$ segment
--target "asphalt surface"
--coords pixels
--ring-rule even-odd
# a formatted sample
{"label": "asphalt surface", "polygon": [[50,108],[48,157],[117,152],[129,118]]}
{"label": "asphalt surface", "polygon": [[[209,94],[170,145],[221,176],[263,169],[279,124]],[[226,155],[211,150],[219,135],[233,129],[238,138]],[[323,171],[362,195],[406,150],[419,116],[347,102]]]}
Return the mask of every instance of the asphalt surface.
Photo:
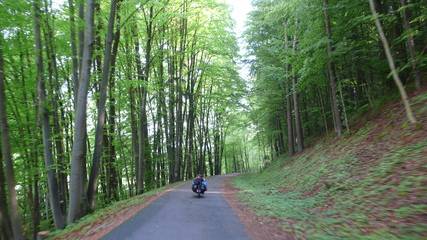
{"label": "asphalt surface", "polygon": [[199,198],[191,191],[191,183],[187,183],[182,186],[170,191],[139,212],[134,217],[122,224],[104,237],[101,239],[121,240],[130,239],[141,240],[194,239],[213,240],[217,239],[232,240],[245,240],[249,238],[244,229],[244,227],[240,221],[224,198],[221,186],[225,177],[221,176],[216,176],[208,179],[208,190],[203,197]]}

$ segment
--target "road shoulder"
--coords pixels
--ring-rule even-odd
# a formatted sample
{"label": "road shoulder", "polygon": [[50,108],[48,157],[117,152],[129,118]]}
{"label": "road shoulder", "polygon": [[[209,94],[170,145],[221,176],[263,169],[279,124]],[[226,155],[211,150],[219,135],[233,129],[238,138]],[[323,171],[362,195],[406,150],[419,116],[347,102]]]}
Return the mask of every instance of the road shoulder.
{"label": "road shoulder", "polygon": [[280,227],[281,223],[279,219],[271,217],[265,217],[257,216],[255,212],[246,205],[240,201],[237,195],[239,191],[232,183],[232,177],[227,177],[224,182],[224,197],[239,218],[242,223],[245,227],[246,232],[250,235],[251,239],[256,240],[293,240],[295,239],[291,234],[286,232]]}
{"label": "road shoulder", "polygon": [[137,196],[118,202],[114,203],[110,206],[99,210],[92,214],[86,216],[76,223],[68,226],[64,230],[51,233],[48,239],[69,240],[75,239],[86,240],[93,240],[101,238],[134,216],[143,209],[167,193],[183,184],[184,183],[177,183]]}

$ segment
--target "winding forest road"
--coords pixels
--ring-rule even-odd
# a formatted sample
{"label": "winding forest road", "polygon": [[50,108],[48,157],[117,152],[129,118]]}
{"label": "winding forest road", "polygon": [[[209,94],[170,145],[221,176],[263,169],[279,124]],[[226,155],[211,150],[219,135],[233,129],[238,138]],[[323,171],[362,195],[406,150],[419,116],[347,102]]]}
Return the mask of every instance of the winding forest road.
{"label": "winding forest road", "polygon": [[167,193],[142,210],[129,220],[125,222],[102,238],[106,240],[122,240],[129,239],[148,240],[171,239],[201,239],[205,240],[224,239],[242,240],[250,239],[245,230],[243,225],[233,211],[225,199],[222,187],[226,177],[222,176],[216,176],[208,179],[208,191],[204,197],[198,198],[191,190],[191,183],[187,183]]}

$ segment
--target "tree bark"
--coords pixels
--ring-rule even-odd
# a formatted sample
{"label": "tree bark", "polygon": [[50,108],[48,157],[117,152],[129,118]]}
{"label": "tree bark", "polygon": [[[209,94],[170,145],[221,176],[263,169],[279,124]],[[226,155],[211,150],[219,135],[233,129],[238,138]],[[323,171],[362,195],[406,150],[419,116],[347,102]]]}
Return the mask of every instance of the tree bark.
{"label": "tree bark", "polygon": [[[114,37],[114,42],[112,51],[111,70],[109,81],[109,113],[108,124],[109,128],[108,132],[109,140],[109,159],[108,170],[110,177],[110,189],[112,193],[112,200],[119,201],[119,191],[118,186],[120,185],[121,179],[117,170],[116,163],[116,146],[114,141],[116,134],[120,137],[120,133],[118,133],[116,126],[116,120],[117,116],[116,112],[115,83],[116,61],[121,32],[120,31],[120,16],[117,12],[117,16],[116,31]],[[126,175],[128,180],[129,180],[127,168],[127,163],[126,166]],[[118,12],[120,8],[120,0],[117,7]]]}
{"label": "tree bark", "polygon": [[125,48],[126,60],[126,64],[128,67],[125,72],[126,79],[128,79],[129,83],[128,92],[129,100],[128,98],[129,104],[129,114],[131,131],[132,153],[132,159],[135,178],[134,176],[133,181],[132,187],[136,187],[136,178],[137,180],[139,175],[138,160],[138,129],[136,117],[135,88],[132,84],[133,74],[132,75],[133,70],[132,57],[133,53],[131,51],[129,44],[128,38],[125,38],[125,44],[124,42]]}
{"label": "tree bark", "polygon": [[177,52],[176,48],[176,42],[174,38],[174,33],[171,29],[171,37],[170,42],[171,48],[171,52],[169,56],[168,67],[168,76],[169,74],[168,85],[169,89],[168,94],[168,108],[167,135],[167,140],[166,138],[168,149],[169,175],[169,182],[174,182],[177,180],[174,178],[175,158],[175,133],[176,135],[175,128],[175,111],[174,113],[175,99],[175,58],[174,54]]}
{"label": "tree bark", "polygon": [[40,4],[39,0],[35,0],[33,3],[34,19],[34,30],[35,36],[37,76],[38,109],[39,117],[41,123],[44,152],[45,165],[47,170],[48,177],[49,197],[52,210],[55,227],[61,229],[65,227],[64,218],[62,214],[58,193],[58,188],[53,159],[50,135],[49,113],[47,108],[48,104],[46,100],[46,93],[44,75],[42,52],[41,36],[40,31]]}
{"label": "tree bark", "polygon": [[106,117],[106,109],[107,91],[110,74],[111,64],[112,46],[117,6],[117,0],[111,0],[110,12],[107,31],[105,46],[104,51],[104,59],[102,73],[102,77],[99,92],[100,96],[98,104],[98,115],[96,127],[95,140],[95,145],[93,154],[92,165],[87,191],[87,196],[89,207],[92,211],[95,207],[95,199],[97,184],[97,180],[99,173],[99,169],[102,156],[103,140],[104,139],[103,134],[105,125]]}
{"label": "tree bark", "polygon": [[337,101],[336,78],[334,70],[334,63],[332,59],[332,55],[334,50],[332,43],[332,36],[331,23],[329,13],[329,7],[328,0],[323,0],[323,10],[326,34],[328,39],[327,44],[328,64],[327,62],[328,68],[328,74],[331,91],[332,99],[332,109],[335,129],[338,136],[342,136],[342,127],[341,116],[339,110]]}
{"label": "tree bark", "polygon": [[[418,67],[418,63],[416,53],[415,42],[414,37],[412,33],[409,33],[408,37],[407,38],[406,45],[407,51],[409,54],[410,59],[409,60],[411,64],[412,69],[414,76],[416,89],[420,89],[421,87],[421,75],[420,71]],[[410,32],[411,30],[409,15],[407,9],[406,10],[407,4],[407,0],[400,0],[402,11],[403,28],[406,32]]]}
{"label": "tree bark", "polygon": [[75,8],[73,0],[68,0],[69,11],[70,33],[70,43],[72,58],[72,79],[74,91],[73,99],[74,105],[75,106],[77,101],[78,79],[78,72],[79,68],[77,52],[76,37],[75,15]]}
{"label": "tree bark", "polygon": [[216,120],[216,126],[214,132],[214,174],[216,175],[220,175],[221,173],[221,142],[220,137],[221,137],[220,133],[219,118],[217,115]]}
{"label": "tree bark", "polygon": [[323,97],[320,90],[317,90],[318,97],[320,105],[322,115],[325,129],[325,132],[328,133],[329,131],[327,120],[325,106],[323,105],[325,105],[323,101]]}
{"label": "tree bark", "polygon": [[407,117],[410,123],[414,124],[418,122],[417,121],[412,111],[408,98],[406,91],[401,81],[396,68],[395,66],[394,59],[391,53],[390,47],[387,39],[385,35],[377,12],[376,13],[375,5],[373,0],[369,0],[370,8],[375,21],[376,26],[381,40],[383,44],[384,49],[388,62],[394,81],[397,86],[401,96],[402,101],[404,105]]}
{"label": "tree bark", "polygon": [[24,239],[20,215],[19,217],[17,197],[15,187],[16,182],[15,179],[11,147],[9,139],[9,129],[7,119],[5,88],[4,59],[3,61],[3,36],[0,32],[0,118],[1,148],[2,158],[5,162],[5,172],[8,191],[9,200],[10,220],[13,235],[14,239],[19,240]]}
{"label": "tree bark", "polygon": [[296,78],[294,75],[293,80],[293,94],[294,114],[295,120],[296,136],[296,140],[297,152],[302,152],[304,148],[303,137],[302,126],[300,112],[298,99],[298,95],[296,83]]}
{"label": "tree bark", "polygon": [[[292,90],[294,113],[295,122],[296,142],[297,152],[302,152],[304,148],[303,138],[302,125],[301,121],[299,105],[298,97],[297,84],[296,86],[297,77],[294,69],[292,75]],[[297,42],[296,35],[295,34],[293,41],[293,49],[296,54]]]}
{"label": "tree bark", "polygon": [[3,163],[3,159],[2,154],[0,148],[0,239],[11,239],[13,238],[11,225],[9,212],[8,209],[7,199],[6,188],[6,180],[4,174]]}
{"label": "tree bark", "polygon": [[348,132],[350,132],[350,128],[349,123],[347,116],[346,106],[344,100],[342,90],[342,86],[343,85],[339,84],[339,91],[341,102],[343,109],[345,125]]}
{"label": "tree bark", "polygon": [[[63,112],[63,106],[60,95],[60,86],[56,54],[54,44],[54,35],[50,21],[47,1],[45,1],[45,19],[44,17],[45,29],[46,52],[48,63],[48,82],[50,86],[47,94],[50,95],[51,113],[53,120],[53,137],[57,160],[56,163],[58,167],[56,171],[58,182],[58,191],[61,210],[61,215],[64,215],[66,211],[66,200],[67,194],[66,190],[67,180],[66,171],[65,152],[63,140],[63,134],[60,119],[61,112]],[[48,106],[47,100],[45,106]],[[49,112],[47,108],[45,112]],[[43,65],[42,67],[42,73],[43,71]]]}
{"label": "tree bark", "polygon": [[292,101],[291,94],[288,89],[286,92],[286,113],[287,125],[287,129],[288,149],[288,153],[291,157],[295,152],[294,139],[294,133],[292,117]]}
{"label": "tree bark", "polygon": [[[145,166],[145,155],[144,155],[146,147],[144,143],[145,143],[145,137],[146,139],[144,127],[146,125],[144,122],[146,111],[146,95],[143,86],[141,90],[141,87],[138,92],[139,102],[140,106],[139,107],[139,121],[137,131],[138,135],[138,144],[137,155],[138,153],[137,162],[137,172],[138,172],[136,180],[137,194],[142,194],[144,191]],[[144,78],[141,59],[139,51],[140,51],[139,45],[139,41],[138,36],[135,36],[135,59],[137,71],[138,79],[140,82],[144,82]]]}
{"label": "tree bark", "polygon": [[79,43],[78,54],[78,61],[79,69],[78,73],[79,78],[74,87],[75,93],[74,91],[75,103],[77,106],[77,101],[78,95],[80,76],[82,68],[83,59],[83,55],[85,40],[84,41],[85,29],[85,25],[80,23],[85,23],[85,14],[84,10],[85,2],[84,0],[79,0],[78,5],[79,9],[78,14],[79,19],[78,30],[78,39]]}
{"label": "tree bark", "polygon": [[74,143],[72,149],[71,171],[70,182],[70,197],[69,210],[67,220],[70,223],[74,222],[81,214],[80,209],[82,205],[83,181],[83,169],[82,162],[84,162],[86,143],[86,131],[87,99],[90,75],[93,41],[94,15],[94,0],[87,0],[86,3],[87,7],[85,17],[85,23],[84,46],[81,68],[77,101],[75,113],[74,136]]}
{"label": "tree bark", "polygon": [[[144,186],[146,190],[151,190],[154,186],[152,163],[151,150],[149,139],[148,130],[147,108],[148,100],[148,91],[147,87],[151,72],[152,60],[152,49],[154,34],[154,21],[155,15],[153,6],[150,6],[148,10],[148,16],[146,16],[146,32],[147,36],[145,46],[145,62],[144,73],[143,77],[145,82],[141,88],[142,100],[140,112],[141,122],[142,128],[140,142],[142,148],[138,149],[141,151],[139,158],[142,164],[141,165],[144,170],[142,178],[144,182]],[[145,10],[144,13],[146,15]]]}

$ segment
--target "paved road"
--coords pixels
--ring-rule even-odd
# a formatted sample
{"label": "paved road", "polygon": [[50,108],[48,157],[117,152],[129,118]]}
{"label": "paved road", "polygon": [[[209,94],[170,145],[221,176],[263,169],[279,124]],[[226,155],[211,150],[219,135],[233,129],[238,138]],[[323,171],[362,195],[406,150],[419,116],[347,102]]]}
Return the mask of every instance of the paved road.
{"label": "paved road", "polygon": [[138,213],[132,218],[118,227],[102,239],[120,240],[131,239],[145,240],[190,239],[213,240],[245,240],[249,239],[242,224],[224,198],[221,187],[225,177],[221,176],[209,178],[208,191],[203,198],[197,198],[191,190],[191,184],[187,183],[182,186],[167,193]]}

